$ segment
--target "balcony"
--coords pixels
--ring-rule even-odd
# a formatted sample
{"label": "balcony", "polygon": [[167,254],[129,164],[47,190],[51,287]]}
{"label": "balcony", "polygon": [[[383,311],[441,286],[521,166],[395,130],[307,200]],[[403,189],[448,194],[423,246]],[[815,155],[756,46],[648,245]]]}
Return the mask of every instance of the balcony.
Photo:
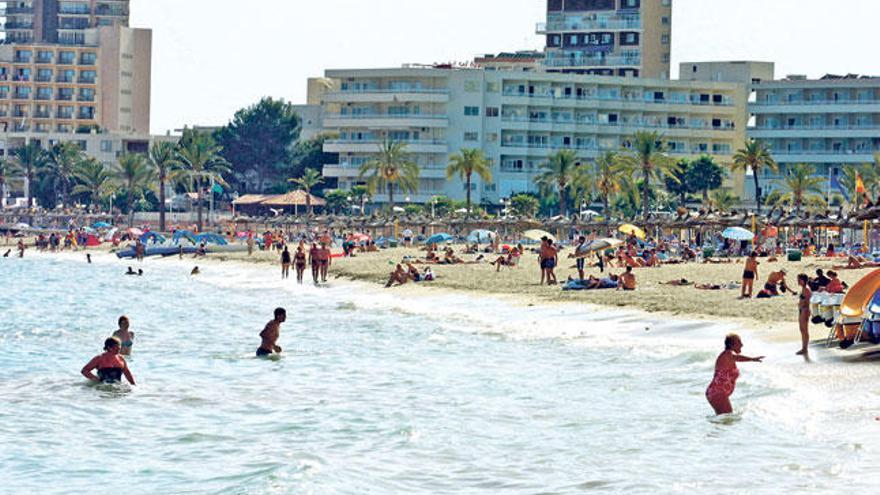
{"label": "balcony", "polygon": [[323,98],[326,103],[382,103],[405,102],[436,103],[447,103],[449,99],[449,91],[444,89],[403,88],[399,89],[384,89],[373,88],[369,89],[345,90],[326,93]]}
{"label": "balcony", "polygon": [[79,77],[77,81],[80,84],[96,84],[96,78],[94,77]]}
{"label": "balcony", "polygon": [[84,19],[63,19],[58,28],[60,30],[80,30],[87,29],[90,27],[88,18]]}
{"label": "balcony", "polygon": [[75,81],[73,76],[67,77],[69,76],[60,76],[56,78],[56,82],[59,83],[66,83],[71,84]]}
{"label": "balcony", "polygon": [[604,20],[600,19],[594,20],[583,19],[575,21],[552,21],[548,23],[542,22],[536,24],[536,33],[542,35],[554,33],[574,33],[584,31],[609,30],[609,31],[620,30],[641,30],[642,24],[640,19],[623,19],[620,18]]}
{"label": "balcony", "polygon": [[52,77],[51,75],[45,76],[38,75],[36,76],[35,77],[35,81],[38,82],[50,82],[52,81]]}
{"label": "balcony", "polygon": [[45,94],[37,93],[34,98],[36,100],[47,101],[52,99],[52,95],[50,94]]}
{"label": "balcony", "polygon": [[13,93],[13,99],[22,100],[31,98],[31,95],[28,93]]}
{"label": "balcony", "polygon": [[4,23],[3,24],[3,28],[7,30],[31,30],[34,28],[34,24],[31,22],[25,22],[9,21]]}
{"label": "balcony", "polygon": [[60,94],[57,94],[55,99],[59,101],[73,101],[73,94],[64,94],[58,93]]}
{"label": "balcony", "polygon": [[88,5],[67,5],[63,4],[59,6],[59,15],[87,16],[90,15],[90,10]]}
{"label": "balcony", "polygon": [[35,59],[37,64],[53,64],[52,57],[41,57],[39,56]]}
{"label": "balcony", "polygon": [[93,95],[84,95],[80,94],[79,96],[78,94],[77,101],[80,102],[91,102],[95,101],[95,96]]}
{"label": "balcony", "polygon": [[[352,140],[348,139],[344,140],[336,139],[338,140],[327,140],[324,144],[324,151],[330,153],[378,153],[383,141],[377,140]],[[407,152],[414,153],[448,153],[449,149],[447,141],[443,140],[431,140],[421,139],[419,140],[409,140],[395,141],[406,145]]]}
{"label": "balcony", "polygon": [[56,113],[56,118],[61,119],[68,120],[72,120],[74,115],[73,112],[64,112],[60,111]]}
{"label": "balcony", "polygon": [[612,56],[602,57],[577,57],[555,56],[547,56],[543,62],[545,66],[553,68],[570,68],[593,67],[618,67],[623,66],[637,68],[641,65],[641,57],[635,57]]}
{"label": "balcony", "polygon": [[34,112],[34,118],[43,119],[47,119],[51,118],[51,114],[47,111],[43,112],[37,111],[38,112]]}
{"label": "balcony", "polygon": [[692,99],[688,100],[656,99],[652,96],[648,98],[636,98],[630,97],[602,95],[550,94],[542,94],[536,93],[532,94],[511,90],[504,90],[501,96],[536,99],[556,100],[566,102],[570,101],[599,102],[618,102],[638,104],[681,105],[732,107],[733,103],[731,98],[726,96],[720,101],[703,101]]}
{"label": "balcony", "polygon": [[748,128],[748,133],[751,137],[758,138],[868,138],[880,137],[880,125],[871,124],[857,125],[806,125],[784,126],[760,126]]}
{"label": "balcony", "polygon": [[32,78],[28,75],[14,75],[11,80],[14,82],[29,82]]}
{"label": "balcony", "polygon": [[870,149],[842,149],[836,150],[822,149],[788,150],[771,150],[772,155],[780,163],[825,163],[827,162],[856,164],[873,163],[874,151]]}
{"label": "balcony", "polygon": [[13,113],[13,117],[20,118],[25,118],[29,117],[29,114],[27,112],[19,111],[14,111]]}
{"label": "balcony", "polygon": [[357,127],[380,128],[401,128],[414,127],[437,128],[446,128],[449,124],[447,116],[438,114],[360,114],[356,115],[350,114],[328,114],[324,116],[324,127],[334,128]]}
{"label": "balcony", "polygon": [[94,120],[95,118],[95,113],[93,112],[80,112],[77,114],[77,118],[81,120]]}
{"label": "balcony", "polygon": [[823,100],[807,101],[803,100],[793,101],[761,101],[749,103],[749,109],[754,113],[825,113],[858,113],[862,112],[869,113],[880,113],[880,99],[848,100]]}
{"label": "balcony", "polygon": [[33,6],[28,7],[20,6],[6,6],[5,11],[6,15],[34,15],[35,11]]}

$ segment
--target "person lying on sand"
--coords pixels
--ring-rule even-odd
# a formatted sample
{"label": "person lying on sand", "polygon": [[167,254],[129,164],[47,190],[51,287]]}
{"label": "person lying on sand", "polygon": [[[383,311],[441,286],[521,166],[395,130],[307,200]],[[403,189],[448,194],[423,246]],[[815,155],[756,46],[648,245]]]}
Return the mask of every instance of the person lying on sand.
{"label": "person lying on sand", "polygon": [[661,285],[678,286],[688,286],[693,285],[693,282],[691,282],[686,279],[682,278],[683,279],[673,280],[669,280],[671,281],[661,283]]}
{"label": "person lying on sand", "polygon": [[832,268],[836,270],[859,269],[863,268],[880,267],[880,263],[874,262],[867,259],[861,256],[855,256],[851,255],[848,257],[848,261],[847,265],[834,265]]}
{"label": "person lying on sand", "polygon": [[705,264],[732,264],[734,261],[731,259],[708,258],[707,258],[702,262]]}

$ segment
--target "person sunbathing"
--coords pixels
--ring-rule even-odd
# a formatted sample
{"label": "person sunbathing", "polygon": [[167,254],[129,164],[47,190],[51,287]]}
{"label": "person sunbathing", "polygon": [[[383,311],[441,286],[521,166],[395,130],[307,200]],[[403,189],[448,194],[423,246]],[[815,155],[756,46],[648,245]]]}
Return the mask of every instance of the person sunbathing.
{"label": "person sunbathing", "polygon": [[407,263],[407,278],[414,282],[419,282],[422,280],[422,276],[418,269],[411,263]]}
{"label": "person sunbathing", "polygon": [[669,280],[671,281],[661,283],[661,285],[677,286],[681,287],[682,286],[688,286],[693,285],[693,282],[691,282],[686,279],[682,278],[683,279],[673,280]]}
{"label": "person sunbathing", "polygon": [[848,258],[848,263],[845,265],[834,265],[832,268],[836,270],[857,269],[865,268],[880,267],[880,263],[870,261],[865,258],[861,256],[857,256],[850,255]]}
{"label": "person sunbathing", "polygon": [[508,253],[506,257],[503,255],[498,257],[495,261],[491,262],[490,264],[496,267],[496,272],[500,272],[502,266],[511,266],[512,262],[512,254]]}

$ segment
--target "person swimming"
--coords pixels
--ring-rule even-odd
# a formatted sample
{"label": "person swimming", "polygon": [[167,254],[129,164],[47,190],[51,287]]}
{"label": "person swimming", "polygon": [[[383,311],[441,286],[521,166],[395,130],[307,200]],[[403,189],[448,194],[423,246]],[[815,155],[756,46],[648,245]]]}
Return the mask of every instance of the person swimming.
{"label": "person swimming", "polygon": [[199,275],[201,273],[199,267],[197,266],[193,268],[191,272],[191,276]]}
{"label": "person swimming", "polygon": [[261,340],[261,345],[256,351],[256,356],[261,357],[268,356],[274,353],[279,354],[282,352],[282,348],[277,345],[277,341],[280,336],[280,325],[286,321],[286,310],[283,308],[276,308],[274,312],[274,319],[267,323],[260,334]]}
{"label": "person swimming", "polygon": [[3,256],[4,258],[8,258],[11,253],[11,249],[10,249],[6,251]]}
{"label": "person swimming", "polygon": [[[85,365],[81,370],[81,374],[91,381],[99,383],[116,383],[120,382],[123,376],[132,386],[136,384],[124,358],[120,355],[121,343],[119,339],[115,337],[110,337],[105,340],[104,345],[104,353],[96,356]],[[93,372],[97,369],[97,375]]]}
{"label": "person swimming", "polygon": [[130,265],[127,270],[127,272],[125,272],[125,275],[130,275],[128,276],[137,275],[137,271],[136,273]]}
{"label": "person swimming", "polygon": [[743,344],[740,337],[736,334],[729,334],[724,340],[725,350],[717,357],[715,365],[715,373],[712,381],[707,389],[705,394],[708,401],[715,411],[716,415],[730,414],[733,410],[729,399],[735,389],[736,382],[740,374],[736,362],[763,362],[764,356],[752,358],[741,354]]}
{"label": "person swimming", "polygon": [[120,354],[124,356],[130,356],[132,351],[134,335],[134,332],[129,331],[130,322],[127,316],[120,316],[118,320],[118,330],[115,331],[112,336],[118,339],[121,344]]}

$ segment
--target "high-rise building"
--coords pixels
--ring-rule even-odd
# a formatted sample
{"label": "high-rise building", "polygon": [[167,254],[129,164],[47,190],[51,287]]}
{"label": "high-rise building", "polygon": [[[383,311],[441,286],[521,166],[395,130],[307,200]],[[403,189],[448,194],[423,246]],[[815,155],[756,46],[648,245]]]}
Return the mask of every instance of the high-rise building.
{"label": "high-rise building", "polygon": [[[574,149],[585,164],[593,163],[601,152],[625,149],[636,131],[660,131],[671,156],[683,158],[711,155],[720,163],[730,162],[733,151],[744,141],[747,121],[745,85],[736,83],[591,76],[522,70],[507,70],[406,67],[397,69],[327,70],[319,114],[325,134],[334,136],[325,142],[324,151],[339,154],[339,162],[324,165],[324,175],[338,180],[339,188],[346,189],[365,180],[359,175],[360,166],[377,156],[382,142],[388,140],[404,143],[409,154],[421,169],[418,190],[394,195],[400,202],[427,203],[437,194],[463,200],[465,191],[461,181],[446,179],[446,168],[451,156],[463,148],[480,148],[492,162],[493,182],[474,181],[472,192],[473,201],[495,204],[517,192],[536,192],[534,180],[549,155],[561,149]],[[738,195],[742,195],[742,176],[732,176],[725,185]],[[387,195],[380,191],[374,200],[387,202]]]}
{"label": "high-rise building", "polygon": [[537,33],[546,36],[546,55],[543,62],[548,71],[598,75],[668,79],[670,75],[671,28],[672,18],[672,0],[547,0],[547,22],[538,24]]}
{"label": "high-rise building", "polygon": [[[803,76],[789,76],[785,79],[762,81],[753,85],[755,100],[750,106],[755,124],[747,130],[749,137],[766,143],[780,167],[779,173],[768,170],[761,171],[762,196],[782,187],[792,165],[803,163],[813,166],[817,176],[825,179],[823,190],[829,197],[839,193],[851,197],[855,192],[845,190],[839,181],[846,166],[857,166],[874,163],[875,155],[880,152],[880,78],[852,75],[840,76],[828,75],[819,79],[809,79]],[[747,192],[750,199],[755,197],[754,188],[749,186]]]}
{"label": "high-rise building", "polygon": [[57,43],[69,45],[82,45],[86,43],[86,29],[104,26],[116,26],[127,27],[129,23],[129,0],[8,0],[0,3],[5,4],[4,13],[6,20],[2,30],[6,43]]}

